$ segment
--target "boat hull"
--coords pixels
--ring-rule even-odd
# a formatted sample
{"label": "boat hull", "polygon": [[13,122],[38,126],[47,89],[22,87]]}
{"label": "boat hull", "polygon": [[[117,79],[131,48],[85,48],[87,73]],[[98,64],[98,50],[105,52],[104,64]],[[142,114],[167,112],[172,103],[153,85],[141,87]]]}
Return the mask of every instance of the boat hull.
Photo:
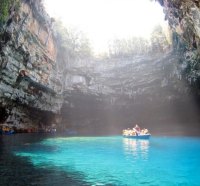
{"label": "boat hull", "polygon": [[0,134],[5,135],[9,135],[14,134],[14,131],[1,131],[0,129]]}
{"label": "boat hull", "polygon": [[126,138],[137,139],[149,139],[151,135],[149,134],[145,134],[147,135],[139,135],[135,136],[134,134],[134,136],[128,135],[124,135],[122,136]]}

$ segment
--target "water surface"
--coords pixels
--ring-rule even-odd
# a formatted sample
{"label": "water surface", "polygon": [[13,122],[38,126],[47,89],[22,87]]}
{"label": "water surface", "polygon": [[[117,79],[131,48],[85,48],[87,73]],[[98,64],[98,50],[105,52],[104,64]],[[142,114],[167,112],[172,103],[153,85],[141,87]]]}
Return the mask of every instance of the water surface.
{"label": "water surface", "polygon": [[[117,136],[111,137],[52,137],[34,141],[30,143],[19,143],[11,149],[5,148],[10,154],[10,158],[17,158],[21,161],[15,162],[16,166],[20,166],[22,176],[25,175],[29,177],[29,185],[117,185],[121,186],[154,185],[172,186],[175,185],[194,186],[200,185],[200,179],[199,175],[200,169],[200,138],[178,137],[153,137],[149,140],[141,140],[127,139]],[[6,169],[1,163],[0,168]],[[4,172],[0,170],[0,177]]]}

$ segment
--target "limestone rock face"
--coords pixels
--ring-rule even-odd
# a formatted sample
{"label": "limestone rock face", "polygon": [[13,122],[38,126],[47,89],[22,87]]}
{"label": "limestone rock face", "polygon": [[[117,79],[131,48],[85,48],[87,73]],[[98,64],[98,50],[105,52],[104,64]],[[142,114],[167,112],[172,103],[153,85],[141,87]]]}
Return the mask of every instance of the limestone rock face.
{"label": "limestone rock face", "polygon": [[193,85],[199,89],[200,87],[200,64],[199,66],[200,60],[200,2],[197,0],[158,0],[164,8],[165,17],[168,21],[173,33],[173,40],[174,48],[182,57],[180,61],[182,64],[183,69],[182,70],[184,76],[188,81],[189,83]]}
{"label": "limestone rock face", "polygon": [[[171,52],[168,48],[165,50],[155,50],[154,53],[126,58],[117,58],[80,60],[75,62],[60,63],[58,68],[57,66],[59,62],[57,47],[52,33],[53,21],[46,13],[40,0],[25,0],[21,2],[19,11],[12,10],[4,27],[0,29],[0,124],[5,123],[18,127],[29,127],[47,125],[55,123],[59,123],[62,130],[71,128],[86,134],[90,133],[94,134],[117,133],[124,128],[129,127],[138,122],[144,124],[145,127],[160,131],[170,130],[173,132],[177,126],[177,130],[188,131],[188,127],[182,125],[184,123],[200,121],[199,113],[200,67],[200,6],[199,1],[191,0],[158,0],[164,9],[165,14],[172,31],[173,46]],[[174,123],[181,123],[181,125],[174,125]]]}
{"label": "limestone rock face", "polygon": [[191,86],[184,80],[182,73],[182,64],[178,63],[182,57],[172,51],[165,54],[160,54],[141,56],[136,56],[132,59],[122,58],[111,58],[106,60],[92,61],[88,61],[87,66],[84,62],[71,68],[66,77],[64,85],[64,95],[65,101],[61,110],[63,118],[63,127],[74,128],[82,133],[107,134],[117,133],[125,127],[129,127],[138,122],[150,128],[154,128],[154,132],[157,130],[166,130],[159,127],[161,122],[163,127],[168,126],[168,130],[173,130],[174,123],[192,122],[197,120],[196,115],[199,109],[194,105],[195,99],[191,93]]}
{"label": "limestone rock face", "polygon": [[[86,132],[89,127],[92,132],[109,131],[119,131],[125,126],[129,127],[130,123],[137,122],[145,123],[145,125],[154,126],[155,130],[160,128],[162,123],[167,123],[167,125],[162,125],[172,131],[174,126],[172,123],[179,123],[183,128],[180,130],[189,132],[188,127],[182,123],[188,123],[191,125],[200,121],[199,113],[200,95],[200,37],[199,33],[200,27],[200,2],[197,0],[158,0],[163,7],[165,18],[169,23],[172,34],[172,50],[168,53],[159,53],[158,49],[153,56],[139,56],[132,59],[109,59],[92,64],[92,63],[83,64],[82,67],[78,65],[73,68],[73,73],[70,71],[66,77],[64,85],[65,93],[65,102],[62,109],[63,119],[68,126],[72,125]],[[195,125],[194,128],[200,128]]]}
{"label": "limestone rock face", "polygon": [[44,10],[44,8],[40,1],[37,0],[33,1],[22,1],[20,4],[20,10],[18,11],[12,10],[5,25],[1,30],[0,35],[0,103],[0,107],[4,114],[1,117],[1,123],[8,123],[18,127],[25,125],[36,125],[39,123],[45,124],[44,117],[51,114],[55,115],[58,113],[62,104],[62,97],[58,95],[62,89],[61,81],[57,78],[56,57],[56,47],[52,33],[52,26],[53,22]]}

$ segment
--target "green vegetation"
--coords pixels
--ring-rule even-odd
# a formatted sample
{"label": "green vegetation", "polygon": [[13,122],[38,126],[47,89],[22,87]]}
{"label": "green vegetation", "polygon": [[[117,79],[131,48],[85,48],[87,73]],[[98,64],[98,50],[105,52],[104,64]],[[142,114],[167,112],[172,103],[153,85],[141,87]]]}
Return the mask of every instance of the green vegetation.
{"label": "green vegetation", "polygon": [[171,42],[169,38],[168,38],[166,33],[160,25],[157,25],[154,29],[151,35],[151,51],[154,52],[165,52],[167,48],[169,48],[171,44]]}
{"label": "green vegetation", "polygon": [[131,37],[133,38],[123,39],[115,39],[111,44],[109,47],[109,55],[112,57],[131,57],[137,55],[144,54],[148,53],[148,52],[150,45],[149,41],[144,39],[145,38],[135,37]]}
{"label": "green vegetation", "polygon": [[10,14],[11,7],[19,8],[19,2],[20,4],[19,0],[1,0],[0,5],[0,24],[1,24],[5,23],[8,17],[9,17],[9,12]]}
{"label": "green vegetation", "polygon": [[89,40],[84,33],[79,31],[79,30],[72,28],[67,28],[63,26],[61,22],[55,22],[54,28],[55,32],[55,37],[57,42],[58,52],[58,59],[63,63],[68,63],[68,64],[79,59],[87,59],[91,57],[92,55],[92,51],[90,45]]}
{"label": "green vegetation", "polygon": [[0,4],[0,20],[1,24],[3,21],[4,23],[9,14],[10,0],[2,0]]}
{"label": "green vegetation", "polygon": [[110,44],[109,49],[109,55],[112,57],[132,57],[136,55],[141,55],[155,53],[161,53],[166,51],[170,46],[170,40],[171,39],[167,38],[167,34],[164,31],[160,25],[158,25],[153,31],[149,40],[144,38],[139,37],[135,37],[124,39],[116,39]]}
{"label": "green vegetation", "polygon": [[[165,32],[161,26],[157,26],[153,31],[150,38],[146,39],[141,37],[135,37],[120,39],[116,39],[110,42],[109,49],[108,53],[104,55],[99,53],[102,59],[105,58],[131,58],[137,55],[146,55],[158,53],[165,53],[171,46],[171,42],[169,38],[169,33],[165,33]],[[68,28],[64,27],[61,22],[55,22],[54,29],[55,37],[57,42],[58,54],[58,59],[60,62],[61,66],[69,65],[76,61],[80,59],[82,60],[87,59],[94,57],[92,51],[89,40],[85,34],[76,29]]]}

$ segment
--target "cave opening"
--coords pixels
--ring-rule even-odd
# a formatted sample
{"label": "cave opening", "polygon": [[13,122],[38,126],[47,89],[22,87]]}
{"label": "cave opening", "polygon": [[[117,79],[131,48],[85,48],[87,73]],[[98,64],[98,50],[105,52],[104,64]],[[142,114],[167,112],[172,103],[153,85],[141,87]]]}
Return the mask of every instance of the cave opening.
{"label": "cave opening", "polygon": [[[174,29],[175,22],[178,17],[181,22],[182,17],[173,8],[171,15],[168,14],[169,9],[164,1],[111,1],[98,1],[93,2],[89,0],[83,2],[77,1],[60,2],[58,6],[59,14],[52,7],[56,6],[52,1],[45,0],[47,9],[51,15],[59,16],[66,27],[62,27],[62,24],[54,24],[57,31],[57,39],[64,45],[77,47],[71,43],[79,37],[78,50],[73,52],[68,49],[59,48],[58,53],[58,68],[63,75],[64,87],[64,96],[65,102],[61,110],[62,120],[64,127],[74,129],[84,134],[116,134],[120,133],[123,128],[131,127],[136,123],[141,123],[141,125],[149,128],[156,133],[168,133],[173,134],[198,133],[199,111],[199,106],[196,101],[198,97],[198,77],[192,74],[193,68],[196,68],[195,75],[198,70],[197,60],[198,56],[193,53],[197,52],[197,40],[195,34],[187,39],[192,43],[187,43],[179,31]],[[76,29],[72,29],[71,25],[75,25],[84,32],[78,33]],[[63,38],[68,38],[68,44],[63,42]],[[194,129],[190,131],[187,125],[192,125]],[[77,10],[77,3],[82,5]],[[65,3],[68,7],[69,11],[66,11]],[[90,50],[90,46],[94,48],[94,51]],[[175,20],[171,20],[173,15]]]}
{"label": "cave opening", "polygon": [[[168,185],[194,185],[200,182],[199,171],[200,137],[200,64],[200,2],[196,0],[85,0],[8,0],[0,4],[0,71],[0,160],[0,180],[3,185],[53,185]],[[20,171],[15,168],[20,166]]]}
{"label": "cave opening", "polygon": [[[1,97],[9,103],[15,102],[17,107],[24,106],[30,109],[30,113],[34,109],[43,117],[42,112],[48,113],[42,122],[30,123],[38,127],[40,123],[52,125],[56,123],[61,130],[74,130],[84,134],[120,134],[123,128],[131,127],[137,123],[157,133],[184,134],[198,133],[199,111],[200,48],[199,19],[199,3],[194,0],[190,3],[178,1],[140,0],[83,0],[60,0],[56,1],[44,0],[42,1],[18,1],[7,10],[7,21],[12,17],[12,22],[8,25],[4,19],[5,26],[1,29],[0,38],[2,38],[0,51],[1,81]],[[7,114],[1,108],[4,119]],[[190,124],[195,132],[188,130]],[[13,9],[16,5],[20,11]],[[24,117],[20,107],[20,115]],[[59,122],[56,121],[55,117],[59,118]],[[18,34],[14,35],[16,29]],[[23,75],[23,71],[28,73]]]}

